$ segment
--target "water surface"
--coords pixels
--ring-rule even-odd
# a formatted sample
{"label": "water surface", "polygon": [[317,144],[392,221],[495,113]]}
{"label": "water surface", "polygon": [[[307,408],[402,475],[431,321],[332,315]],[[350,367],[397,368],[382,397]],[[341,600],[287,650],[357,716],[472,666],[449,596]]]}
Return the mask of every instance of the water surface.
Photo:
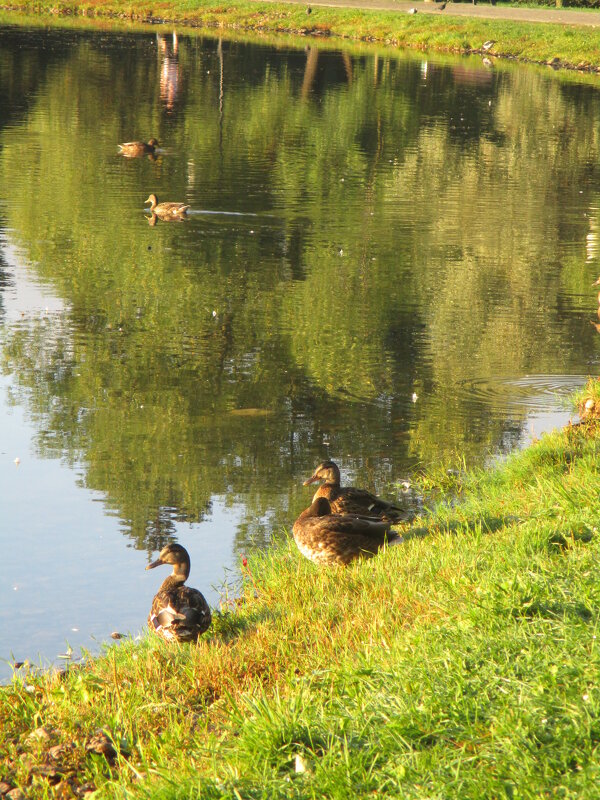
{"label": "water surface", "polygon": [[[386,53],[272,46],[188,36],[0,28],[0,395],[0,479],[4,488],[1,540],[5,577],[0,614],[0,677],[9,676],[11,659],[52,660],[68,646],[96,648],[114,630],[139,633],[161,574],[143,572],[152,553],[174,538],[191,550],[192,583],[216,605],[223,580],[234,580],[241,556],[281,535],[311,498],[301,482],[325,456],[339,461],[345,480],[394,496],[413,471],[459,454],[471,465],[509,451],[569,418],[565,398],[598,368],[597,302],[591,284],[598,274],[600,85],[596,78],[566,79],[548,70],[486,65],[479,59],[440,60]],[[143,213],[148,193],[192,206],[186,222],[160,222]],[[119,157],[116,143],[153,135],[162,143],[156,159]]]}

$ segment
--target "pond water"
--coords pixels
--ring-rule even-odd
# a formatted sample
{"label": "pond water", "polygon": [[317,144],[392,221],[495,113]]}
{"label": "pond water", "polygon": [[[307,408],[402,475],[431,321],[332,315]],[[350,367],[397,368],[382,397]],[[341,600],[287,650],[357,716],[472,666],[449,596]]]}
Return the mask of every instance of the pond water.
{"label": "pond water", "polygon": [[[163,544],[175,538],[191,551],[191,581],[216,605],[223,581],[236,581],[241,556],[281,535],[308,503],[312,492],[301,483],[326,456],[339,462],[344,480],[394,497],[414,470],[461,456],[471,465],[510,451],[570,417],[566,399],[598,365],[597,299],[591,284],[599,273],[600,187],[600,81],[538,69],[483,63],[481,59],[439,60],[380,51],[229,41],[172,33],[40,29],[0,26],[0,477],[3,490],[0,679],[11,676],[13,660],[49,663],[68,647],[98,649],[114,630],[136,634],[143,629],[152,596],[164,575],[143,568]],[[154,222],[142,209],[150,192],[192,206],[184,222]],[[154,158],[123,158],[117,143],[155,136],[162,145]]]}

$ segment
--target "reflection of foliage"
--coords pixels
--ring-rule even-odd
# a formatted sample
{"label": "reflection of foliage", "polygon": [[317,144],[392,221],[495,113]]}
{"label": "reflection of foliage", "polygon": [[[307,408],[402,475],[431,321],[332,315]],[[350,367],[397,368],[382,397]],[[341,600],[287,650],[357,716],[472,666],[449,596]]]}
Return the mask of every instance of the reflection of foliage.
{"label": "reflection of foliage", "polygon": [[[176,520],[197,520],[207,513],[214,495],[246,499],[242,536],[262,538],[306,501],[306,493],[288,488],[321,458],[324,437],[363,483],[373,487],[384,472],[371,473],[371,459],[404,464],[408,451],[416,461],[458,448],[472,453],[502,437],[501,397],[463,397],[460,388],[475,378],[501,378],[580,363],[588,341],[559,312],[562,290],[581,285],[583,255],[558,263],[564,237],[585,241],[588,220],[561,227],[564,210],[597,167],[599,99],[590,89],[561,85],[533,71],[493,74],[468,68],[429,68],[426,83],[416,62],[325,53],[277,51],[200,39],[179,41],[180,95],[172,113],[166,114],[159,99],[159,61],[153,37],[130,37],[107,51],[101,38],[81,33],[45,62],[35,49],[25,71],[22,52],[2,49],[1,87],[13,98],[26,90],[10,59],[28,74],[29,103],[22,125],[3,129],[0,162],[2,185],[12,187],[7,222],[44,281],[50,282],[69,307],[61,318],[20,324],[6,337],[5,368],[14,369],[40,424],[40,447],[83,463],[87,485],[104,491],[140,545],[160,546]],[[186,223],[148,226],[140,206],[151,189],[163,199],[183,199],[197,209],[258,213],[259,217],[193,215]],[[117,158],[116,142],[155,134],[167,151],[155,161]],[[415,385],[421,399],[416,407],[409,402]],[[111,85],[110,104],[102,96]]]}

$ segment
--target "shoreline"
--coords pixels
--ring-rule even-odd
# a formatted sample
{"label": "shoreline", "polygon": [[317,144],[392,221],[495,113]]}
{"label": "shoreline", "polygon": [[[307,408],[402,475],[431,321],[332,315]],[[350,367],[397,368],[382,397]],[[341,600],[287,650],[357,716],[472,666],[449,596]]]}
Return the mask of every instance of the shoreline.
{"label": "shoreline", "polygon": [[291,537],[245,563],[239,600],[224,599],[214,614],[212,628],[194,645],[169,645],[150,633],[137,642],[126,640],[64,673],[20,675],[0,690],[0,760],[1,794],[17,788],[28,798],[73,797],[181,798],[280,797],[402,796],[489,797],[514,792],[527,799],[559,789],[567,778],[571,796],[587,796],[585,787],[597,785],[600,757],[593,732],[600,723],[600,655],[595,636],[600,623],[600,543],[597,498],[600,493],[600,382],[591,380],[578,402],[584,421],[551,433],[494,467],[464,473],[443,469],[422,477],[421,485],[432,499],[432,509],[399,526],[405,542],[347,567],[319,568],[300,555]]}
{"label": "shoreline", "polygon": [[[225,4],[212,0],[162,0],[159,8],[149,0],[118,2],[114,0],[83,0],[74,3],[67,0],[32,2],[25,1],[1,5],[4,14],[17,20],[21,15],[32,16],[43,22],[77,17],[90,23],[106,20],[155,26],[175,25],[204,30],[214,35],[216,31],[245,31],[259,34],[288,35],[328,42],[332,45],[337,41],[415,50],[422,52],[468,55],[477,54],[484,55],[491,60],[506,60],[550,66],[555,69],[592,73],[600,73],[600,10],[532,9],[462,3],[448,3],[442,12],[434,2],[411,3],[406,0],[330,0],[310,4],[310,14],[306,5],[288,0],[230,0]],[[483,49],[483,42],[494,40],[491,49]],[[406,13],[416,7],[418,14]]]}

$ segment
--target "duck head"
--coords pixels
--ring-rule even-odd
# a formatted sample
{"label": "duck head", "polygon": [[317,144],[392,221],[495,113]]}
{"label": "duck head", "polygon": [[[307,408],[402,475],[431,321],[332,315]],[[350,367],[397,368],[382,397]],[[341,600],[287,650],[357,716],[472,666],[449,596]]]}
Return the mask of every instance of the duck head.
{"label": "duck head", "polygon": [[184,581],[188,578],[190,571],[190,558],[186,549],[175,542],[164,547],[161,551],[158,558],[147,566],[146,570],[152,569],[159,566],[167,564],[173,566],[173,571],[172,575],[179,578]]}
{"label": "duck head", "polygon": [[308,479],[304,481],[303,485],[308,485],[318,481],[322,481],[328,483],[339,484],[340,480],[340,471],[336,464],[332,461],[328,460],[323,462],[317,466],[312,476]]}

